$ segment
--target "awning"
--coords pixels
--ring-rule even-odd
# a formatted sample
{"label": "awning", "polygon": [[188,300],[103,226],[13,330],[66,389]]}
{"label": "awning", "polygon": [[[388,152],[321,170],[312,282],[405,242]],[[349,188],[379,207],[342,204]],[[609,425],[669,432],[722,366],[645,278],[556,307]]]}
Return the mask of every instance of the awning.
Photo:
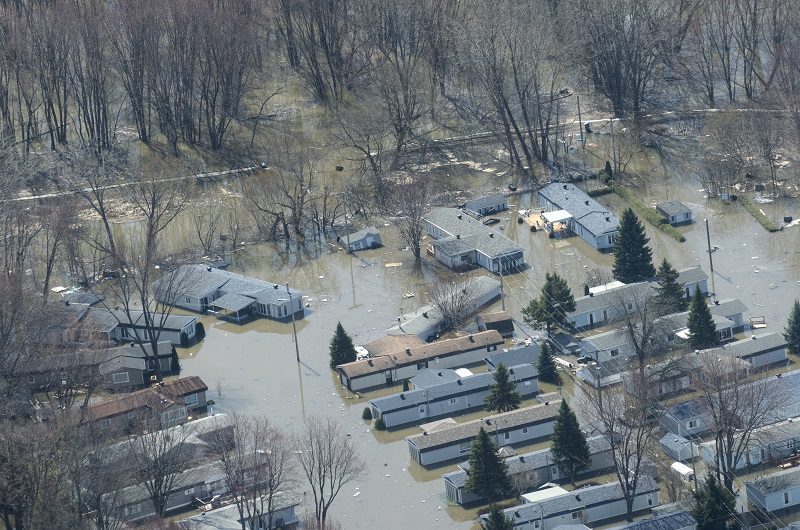
{"label": "awning", "polygon": [[556,210],[558,211],[547,212],[543,212],[542,215],[546,222],[551,223],[562,222],[573,217],[571,214],[565,210]]}
{"label": "awning", "polygon": [[211,303],[214,307],[227,310],[234,312],[238,312],[246,308],[255,302],[255,299],[233,293],[228,293],[215,300]]}

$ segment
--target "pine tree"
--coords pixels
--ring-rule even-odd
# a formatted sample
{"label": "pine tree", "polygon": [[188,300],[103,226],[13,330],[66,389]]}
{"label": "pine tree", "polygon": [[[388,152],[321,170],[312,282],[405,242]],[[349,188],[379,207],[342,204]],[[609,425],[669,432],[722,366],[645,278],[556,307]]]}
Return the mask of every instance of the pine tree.
{"label": "pine tree", "polygon": [[709,473],[702,484],[694,494],[695,505],[692,513],[697,521],[697,530],[726,530],[728,522],[736,507],[736,500],[734,495],[720,484],[713,474]]}
{"label": "pine tree", "polygon": [[555,464],[561,472],[569,477],[574,487],[576,474],[589,467],[591,456],[585,435],[581,430],[576,415],[567,404],[566,400],[562,400],[557,418],[554,427],[554,432],[551,438],[551,452]]}
{"label": "pine tree", "polygon": [[518,409],[521,401],[520,396],[516,389],[516,383],[510,379],[510,374],[508,368],[501,362],[497,367],[493,375],[495,381],[489,386],[490,394],[485,398],[485,402],[487,410],[492,411],[505,412]]}
{"label": "pine tree", "polygon": [[512,520],[506,517],[503,513],[497,506],[493,504],[488,515],[486,520],[481,523],[481,530],[513,530],[514,525]]}
{"label": "pine tree", "polygon": [[686,311],[688,303],[686,299],[683,285],[678,282],[679,274],[665,257],[656,273],[656,280],[658,285],[656,288],[656,300],[658,304],[659,312],[664,315]]}
{"label": "pine tree", "polygon": [[648,245],[649,240],[646,236],[643,226],[631,208],[627,208],[623,213],[615,243],[615,259],[613,269],[613,275],[615,279],[626,284],[649,280],[655,276],[655,271],[652,261],[652,252]]}
{"label": "pine tree", "polygon": [[526,323],[531,324],[535,322],[545,323],[548,335],[555,324],[565,330],[570,328],[566,314],[575,310],[575,302],[573,294],[566,281],[556,273],[546,273],[545,282],[539,300],[532,300],[527,307],[523,309],[523,317]]}
{"label": "pine tree", "polygon": [[546,340],[542,345],[539,354],[537,363],[538,379],[544,382],[556,385],[560,384],[561,380],[557,370],[551,346]]}
{"label": "pine tree", "polygon": [[511,489],[511,484],[507,472],[506,464],[498,454],[498,447],[491,439],[488,433],[482,427],[472,443],[469,458],[469,468],[465,489],[491,501],[495,500]]}
{"label": "pine tree", "polygon": [[698,287],[690,303],[688,321],[689,338],[688,340],[690,348],[694,350],[700,350],[716,346],[718,342],[716,331],[712,316],[705,299]]}
{"label": "pine tree", "polygon": [[783,335],[787,343],[787,348],[789,352],[796,355],[800,355],[800,301],[796,300],[790,312],[786,328]]}
{"label": "pine tree", "polygon": [[329,350],[330,354],[330,365],[332,369],[341,364],[356,361],[356,351],[351,338],[346,332],[339,321],[334,335],[330,342]]}

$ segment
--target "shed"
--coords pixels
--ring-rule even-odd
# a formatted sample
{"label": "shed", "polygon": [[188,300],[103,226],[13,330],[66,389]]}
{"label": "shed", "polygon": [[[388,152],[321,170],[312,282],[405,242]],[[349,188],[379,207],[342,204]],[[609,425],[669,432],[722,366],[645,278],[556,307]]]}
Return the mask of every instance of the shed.
{"label": "shed", "polygon": [[479,331],[496,330],[505,338],[511,337],[514,332],[514,326],[513,319],[507,311],[500,311],[496,312],[479,314],[476,318],[476,323]]}
{"label": "shed", "polygon": [[663,215],[669,224],[674,226],[678,225],[691,223],[693,219],[692,211],[682,202],[673,200],[659,203],[656,206],[657,211]]}
{"label": "shed", "polygon": [[350,251],[355,251],[382,247],[382,242],[380,232],[375,226],[370,226],[360,230],[338,238],[339,243],[346,249]]}

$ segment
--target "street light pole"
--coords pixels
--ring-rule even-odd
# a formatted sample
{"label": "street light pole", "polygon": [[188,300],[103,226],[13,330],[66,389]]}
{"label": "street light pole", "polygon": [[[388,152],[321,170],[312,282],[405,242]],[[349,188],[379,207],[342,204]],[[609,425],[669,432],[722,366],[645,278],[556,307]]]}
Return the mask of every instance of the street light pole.
{"label": "street light pole", "polygon": [[712,295],[715,301],[717,299],[716,294],[713,263],[712,250],[710,240],[710,236],[709,223],[706,217],[705,223],[707,238],[707,248],[709,259],[712,287]]}
{"label": "street light pole", "polygon": [[296,359],[299,364],[300,360],[299,351],[299,346],[297,336],[296,326],[295,313],[292,302],[291,293],[289,289],[289,285],[287,281],[286,287],[292,319],[293,330],[293,334],[296,352]]}

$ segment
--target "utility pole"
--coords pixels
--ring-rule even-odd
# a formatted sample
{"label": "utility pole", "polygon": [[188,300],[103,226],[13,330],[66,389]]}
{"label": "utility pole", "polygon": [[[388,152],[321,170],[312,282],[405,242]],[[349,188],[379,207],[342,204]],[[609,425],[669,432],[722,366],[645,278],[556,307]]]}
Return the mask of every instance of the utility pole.
{"label": "utility pole", "polygon": [[500,265],[500,284],[501,292],[500,294],[501,298],[502,310],[505,311],[506,309],[504,293],[503,269],[502,259],[501,258]]}
{"label": "utility pole", "polygon": [[618,171],[616,151],[615,142],[613,122],[614,124],[614,118],[612,117],[610,121],[610,126],[612,149],[612,161],[614,174],[612,178],[616,178]]}
{"label": "utility pole", "polygon": [[584,132],[581,115],[580,98],[577,94],[577,108],[579,120],[580,136],[582,150],[585,148],[585,139]]}
{"label": "utility pole", "polygon": [[709,258],[710,268],[711,273],[712,291],[712,296],[716,302],[716,294],[714,274],[713,261],[712,254],[712,250],[710,242],[710,236],[709,223],[706,217],[705,223],[707,238],[707,250]]}
{"label": "utility pole", "polygon": [[290,311],[291,311],[293,330],[293,334],[296,352],[296,359],[299,364],[300,361],[299,350],[299,346],[297,336],[296,326],[295,311],[293,307],[291,294],[288,283],[287,281],[286,286],[288,298]]}

